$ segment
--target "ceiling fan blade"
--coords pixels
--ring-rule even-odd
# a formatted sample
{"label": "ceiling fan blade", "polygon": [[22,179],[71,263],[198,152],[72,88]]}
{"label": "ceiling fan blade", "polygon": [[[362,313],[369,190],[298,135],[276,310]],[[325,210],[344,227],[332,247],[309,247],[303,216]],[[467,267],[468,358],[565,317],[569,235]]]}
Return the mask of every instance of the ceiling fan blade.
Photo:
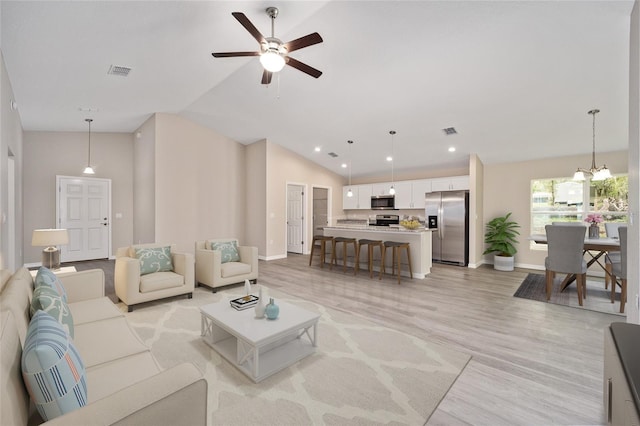
{"label": "ceiling fan blade", "polygon": [[260,32],[243,13],[239,12],[233,12],[232,14],[241,24],[259,43],[263,43],[265,40],[264,36]]}
{"label": "ceiling fan blade", "polygon": [[212,53],[212,57],[213,56],[217,58],[232,57],[253,56],[259,56],[261,52],[254,51],[256,52],[220,52]]}
{"label": "ceiling fan blade", "polygon": [[287,57],[287,64],[315,78],[321,77],[322,72],[318,70],[291,57]]}
{"label": "ceiling fan blade", "polygon": [[269,71],[265,70],[264,70],[261,83],[264,84],[270,84],[272,77],[273,73]]}
{"label": "ceiling fan blade", "polygon": [[288,42],[283,45],[290,52],[303,48],[316,44],[323,42],[322,38],[316,31],[315,33],[309,34],[305,36]]}

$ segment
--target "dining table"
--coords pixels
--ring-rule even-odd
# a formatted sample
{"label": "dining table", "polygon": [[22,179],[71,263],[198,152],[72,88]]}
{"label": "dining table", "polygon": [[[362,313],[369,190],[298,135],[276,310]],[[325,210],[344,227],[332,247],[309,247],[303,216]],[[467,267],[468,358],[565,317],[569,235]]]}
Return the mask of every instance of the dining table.
{"label": "dining table", "polygon": [[[605,266],[600,262],[600,258],[608,252],[613,252],[620,251],[620,243],[618,238],[605,237],[603,238],[591,238],[585,237],[583,247],[583,254],[588,253],[591,257],[587,262],[587,267],[589,267],[595,263],[597,263],[605,272],[605,274],[609,274]],[[528,238],[538,244],[547,244],[547,238],[546,234],[533,234]],[[574,281],[576,277],[575,274],[568,274],[561,284],[561,292]]]}

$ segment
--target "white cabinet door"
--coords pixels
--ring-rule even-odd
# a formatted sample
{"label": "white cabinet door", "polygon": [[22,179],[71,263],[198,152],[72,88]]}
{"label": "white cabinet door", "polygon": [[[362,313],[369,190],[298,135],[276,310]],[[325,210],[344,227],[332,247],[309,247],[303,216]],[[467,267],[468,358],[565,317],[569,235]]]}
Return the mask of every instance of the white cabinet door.
{"label": "white cabinet door", "polygon": [[457,177],[452,177],[451,180],[451,189],[454,190],[466,190],[470,189],[469,178],[469,176],[459,176]]}
{"label": "white cabinet door", "polygon": [[406,209],[413,208],[412,195],[412,181],[400,181],[394,183],[394,187],[396,191],[395,196],[395,209]]}
{"label": "white cabinet door", "polygon": [[456,177],[439,178],[431,180],[431,188],[432,192],[442,191],[461,190],[469,190],[469,176],[458,176]]}
{"label": "white cabinet door", "polygon": [[357,208],[360,209],[367,209],[367,210],[371,208],[371,204],[372,186],[370,185],[358,185],[358,204]]}
{"label": "white cabinet door", "polygon": [[[358,197],[358,190],[357,186],[343,186],[343,210],[352,209],[357,209]],[[350,187],[353,193],[353,197],[347,197],[347,193]]]}
{"label": "white cabinet door", "polygon": [[372,184],[372,194],[373,196],[384,195],[390,195],[389,192],[391,186],[391,182],[386,182],[382,183]]}
{"label": "white cabinet door", "polygon": [[431,182],[430,178],[425,180],[417,180],[412,182],[412,204],[411,208],[420,209],[425,209],[425,194],[431,192]]}

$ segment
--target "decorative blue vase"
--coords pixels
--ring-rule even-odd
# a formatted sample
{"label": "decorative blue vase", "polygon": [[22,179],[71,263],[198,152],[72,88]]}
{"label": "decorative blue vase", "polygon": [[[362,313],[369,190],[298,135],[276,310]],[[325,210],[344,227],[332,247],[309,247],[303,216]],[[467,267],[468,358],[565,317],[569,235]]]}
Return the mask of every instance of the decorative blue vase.
{"label": "decorative blue vase", "polygon": [[273,320],[277,318],[279,314],[279,306],[274,303],[274,299],[270,297],[270,301],[269,303],[266,307],[265,309],[265,313],[268,319]]}

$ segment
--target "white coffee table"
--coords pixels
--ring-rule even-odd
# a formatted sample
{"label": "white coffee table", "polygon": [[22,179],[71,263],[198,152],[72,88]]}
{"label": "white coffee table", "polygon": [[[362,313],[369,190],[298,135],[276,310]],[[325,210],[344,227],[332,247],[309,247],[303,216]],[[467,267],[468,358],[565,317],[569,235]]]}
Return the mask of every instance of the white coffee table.
{"label": "white coffee table", "polygon": [[289,366],[315,352],[317,345],[317,325],[320,315],[282,301],[276,301],[280,308],[280,315],[276,320],[256,319],[253,307],[239,312],[231,307],[227,300],[201,307],[201,334],[205,342],[256,383]]}

